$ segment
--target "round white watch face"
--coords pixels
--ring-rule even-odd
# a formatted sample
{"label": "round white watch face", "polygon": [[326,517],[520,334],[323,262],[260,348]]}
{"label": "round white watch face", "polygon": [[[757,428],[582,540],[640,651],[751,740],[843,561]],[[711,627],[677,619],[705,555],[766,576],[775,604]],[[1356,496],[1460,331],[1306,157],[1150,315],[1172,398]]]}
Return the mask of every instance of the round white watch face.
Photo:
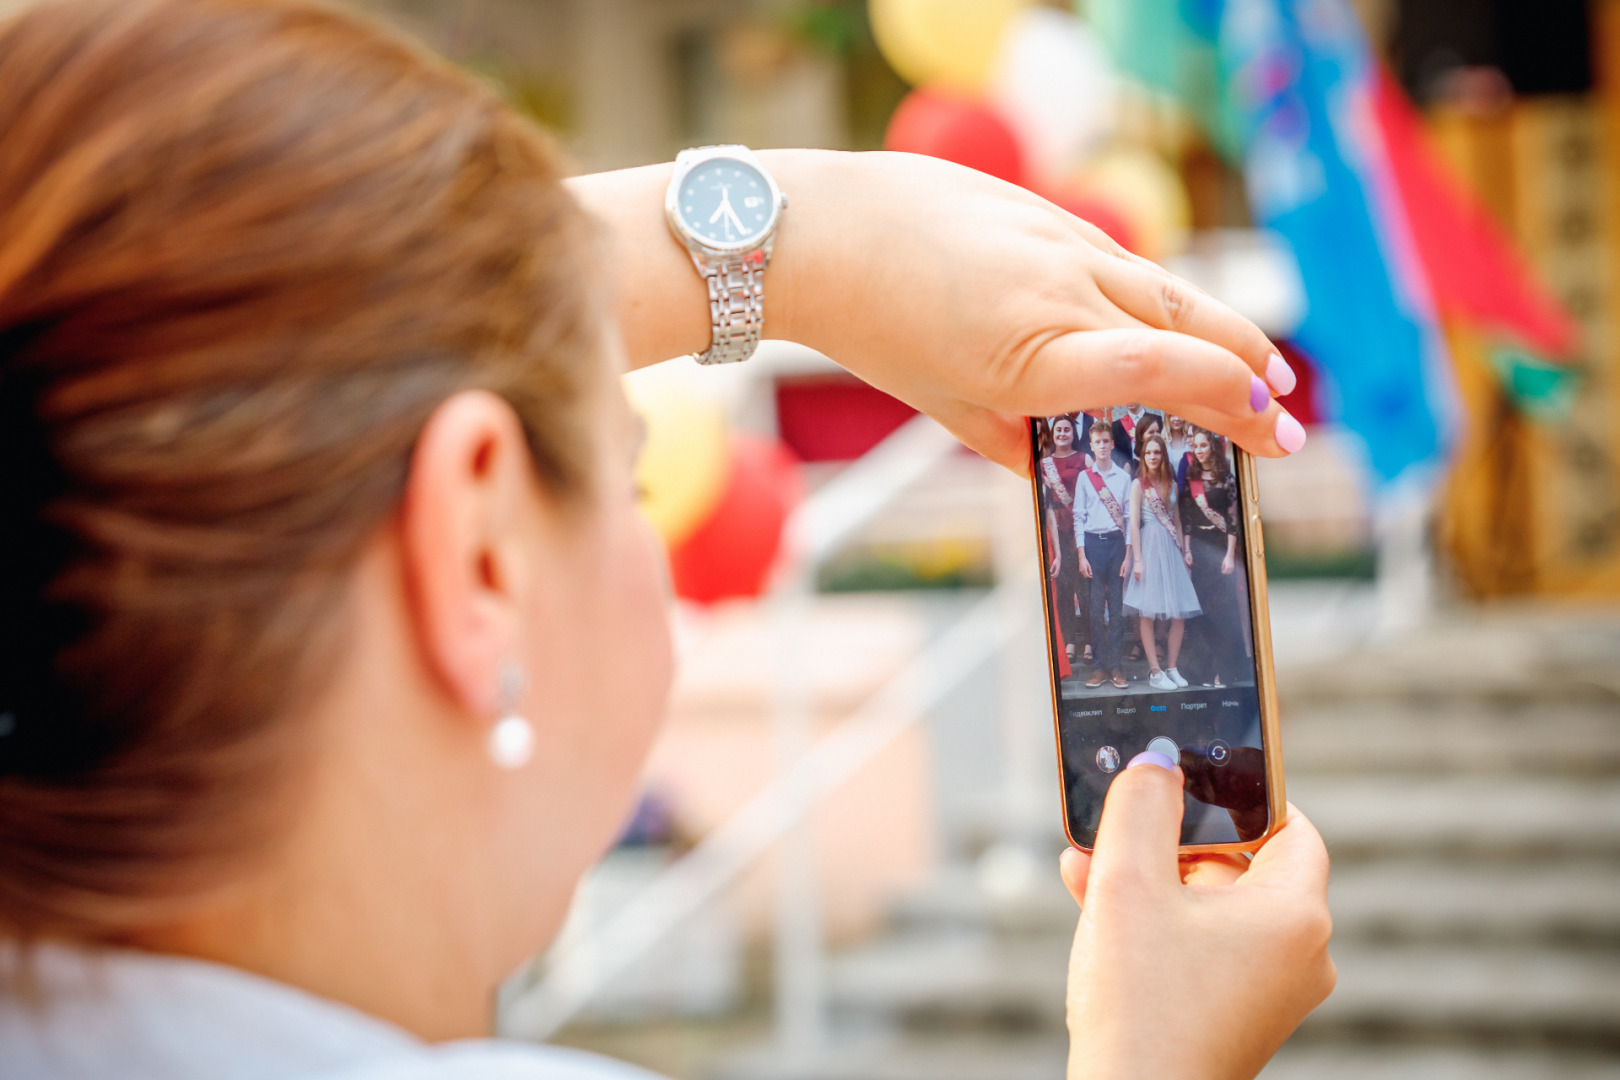
{"label": "round white watch face", "polygon": [[717,244],[731,245],[755,240],[762,235],[770,221],[774,208],[769,184],[757,169],[741,161],[729,158],[715,158],[702,163],[687,174],[677,193],[675,206],[682,223],[701,239]]}

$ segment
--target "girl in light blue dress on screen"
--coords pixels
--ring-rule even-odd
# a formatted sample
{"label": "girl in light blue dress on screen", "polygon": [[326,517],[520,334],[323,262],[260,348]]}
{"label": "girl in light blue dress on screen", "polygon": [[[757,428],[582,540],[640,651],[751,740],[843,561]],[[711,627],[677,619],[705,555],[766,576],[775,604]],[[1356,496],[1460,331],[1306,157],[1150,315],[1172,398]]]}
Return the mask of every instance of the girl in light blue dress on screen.
{"label": "girl in light blue dress on screen", "polygon": [[[1187,619],[1202,613],[1188,568],[1192,559],[1172,504],[1176,488],[1164,437],[1156,432],[1141,439],[1139,475],[1130,488],[1129,523],[1134,564],[1124,590],[1124,610],[1139,617],[1139,636],[1150,665],[1149,685],[1160,690],[1172,690],[1189,685],[1176,668]],[[1161,670],[1153,623],[1160,618],[1170,620],[1167,665]]]}

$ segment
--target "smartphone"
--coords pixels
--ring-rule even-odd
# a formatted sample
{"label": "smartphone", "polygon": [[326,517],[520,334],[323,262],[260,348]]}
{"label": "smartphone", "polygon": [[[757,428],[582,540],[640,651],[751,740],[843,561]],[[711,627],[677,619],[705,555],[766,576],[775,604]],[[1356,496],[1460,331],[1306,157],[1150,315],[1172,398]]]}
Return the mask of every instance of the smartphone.
{"label": "smartphone", "polygon": [[1145,749],[1159,750],[1178,762],[1187,777],[1181,848],[1188,853],[1255,850],[1283,823],[1285,804],[1261,531],[1252,458],[1223,437],[1160,411],[1133,405],[1063,416],[1030,418],[1032,483],[1039,536],[1052,698],[1066,837],[1078,848],[1092,850],[1108,786],[1130,760]]}

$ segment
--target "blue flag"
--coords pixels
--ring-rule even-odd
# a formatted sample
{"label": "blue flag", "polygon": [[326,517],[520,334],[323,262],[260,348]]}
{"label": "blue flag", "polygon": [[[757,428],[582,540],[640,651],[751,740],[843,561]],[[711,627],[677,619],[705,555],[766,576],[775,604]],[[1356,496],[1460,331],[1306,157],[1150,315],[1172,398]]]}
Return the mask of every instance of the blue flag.
{"label": "blue flag", "polygon": [[1372,471],[1383,482],[1423,477],[1444,453],[1452,401],[1445,347],[1433,316],[1425,275],[1415,256],[1373,112],[1374,61],[1358,22],[1344,0],[1227,0],[1221,13],[1218,45],[1229,105],[1240,127],[1251,208],[1258,223],[1280,234],[1294,249],[1307,296],[1307,315],[1292,338],[1327,371],[1337,395],[1331,411],[1365,442]]}

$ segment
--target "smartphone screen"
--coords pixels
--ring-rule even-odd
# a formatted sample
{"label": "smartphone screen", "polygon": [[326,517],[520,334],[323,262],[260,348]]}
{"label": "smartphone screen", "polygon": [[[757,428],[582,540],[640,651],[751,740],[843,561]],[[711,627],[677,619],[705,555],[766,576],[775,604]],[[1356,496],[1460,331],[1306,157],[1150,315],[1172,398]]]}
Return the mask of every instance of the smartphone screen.
{"label": "smartphone screen", "polygon": [[1036,496],[1065,814],[1069,838],[1080,847],[1093,848],[1107,788],[1130,759],[1144,750],[1157,749],[1180,763],[1187,777],[1182,845],[1232,844],[1261,838],[1270,823],[1256,633],[1247,562],[1243,463],[1225,438],[1162,412],[1133,405],[1030,420]]}

